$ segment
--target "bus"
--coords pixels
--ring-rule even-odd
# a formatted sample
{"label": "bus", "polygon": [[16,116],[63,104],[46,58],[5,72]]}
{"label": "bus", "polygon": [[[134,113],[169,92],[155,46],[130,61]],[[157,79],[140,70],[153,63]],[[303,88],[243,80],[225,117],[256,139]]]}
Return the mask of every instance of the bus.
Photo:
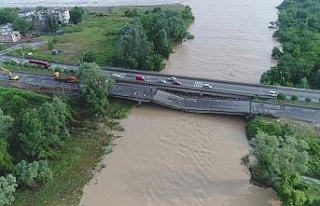
{"label": "bus", "polygon": [[44,66],[45,69],[48,69],[50,67],[50,63],[46,61],[33,59],[31,59],[30,58],[29,63],[38,65],[39,66]]}

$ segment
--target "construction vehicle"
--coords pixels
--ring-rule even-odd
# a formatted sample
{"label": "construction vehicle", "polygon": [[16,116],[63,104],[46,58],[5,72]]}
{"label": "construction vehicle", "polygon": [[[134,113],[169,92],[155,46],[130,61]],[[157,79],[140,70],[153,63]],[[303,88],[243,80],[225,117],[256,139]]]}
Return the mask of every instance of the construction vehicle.
{"label": "construction vehicle", "polygon": [[68,76],[64,77],[61,76],[59,71],[56,71],[54,74],[54,76],[55,80],[59,81],[63,81],[69,83],[76,83],[74,84],[78,83],[78,79],[77,79],[75,74],[73,73],[69,74]]}
{"label": "construction vehicle", "polygon": [[13,74],[8,70],[2,67],[0,67],[1,71],[3,71],[7,76],[8,80],[12,80],[17,81],[19,80],[19,76],[15,74]]}

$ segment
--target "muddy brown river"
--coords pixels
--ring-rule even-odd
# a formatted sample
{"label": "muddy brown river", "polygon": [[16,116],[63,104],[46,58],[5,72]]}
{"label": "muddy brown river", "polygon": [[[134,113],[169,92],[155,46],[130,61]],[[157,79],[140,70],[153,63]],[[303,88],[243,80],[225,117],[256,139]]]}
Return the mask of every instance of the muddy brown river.
{"label": "muddy brown river", "polygon": [[[115,141],[114,151],[103,159],[103,163],[107,166],[93,178],[84,189],[81,205],[88,206],[226,206],[256,206],[279,205],[275,192],[270,189],[259,188],[250,184],[248,171],[240,165],[240,158],[249,152],[249,147],[245,135],[246,120],[239,117],[216,115],[202,115],[183,113],[151,105],[144,105],[130,111],[129,117],[121,122],[125,130],[121,137]],[[274,64],[270,58],[272,48],[276,43],[272,38],[273,30],[268,28],[269,21],[276,20],[276,6],[280,4],[282,0],[139,0],[62,0],[58,2],[43,0],[22,1],[18,0],[2,0],[2,6],[26,6],[30,5],[57,6],[102,6],[162,4],[180,2],[191,6],[193,10],[196,20],[189,30],[196,38],[181,44],[167,62],[166,73],[250,82],[258,82],[260,75]]]}
{"label": "muddy brown river", "polygon": [[[249,147],[245,134],[246,119],[238,117],[215,115],[202,115],[183,113],[151,105],[143,105],[142,107],[133,109],[126,120],[121,121],[125,131],[123,137],[117,140],[114,152],[104,158],[103,162],[106,166],[84,189],[84,194],[80,203],[85,206],[101,206],[105,205],[116,206],[232,206],[256,206],[279,205],[278,198],[273,190],[260,188],[250,184],[248,171],[240,163],[240,158],[249,152]],[[164,73],[187,75],[250,82],[258,82],[261,74],[273,65],[270,56],[272,48],[276,43],[272,38],[272,31],[268,27],[268,22],[276,19],[276,6],[281,2],[277,0],[268,1],[250,0],[227,1],[223,0],[196,0],[183,2],[191,6],[196,17],[196,22],[190,27],[190,32],[195,35],[195,39],[184,43],[176,49],[167,62],[167,67]]]}

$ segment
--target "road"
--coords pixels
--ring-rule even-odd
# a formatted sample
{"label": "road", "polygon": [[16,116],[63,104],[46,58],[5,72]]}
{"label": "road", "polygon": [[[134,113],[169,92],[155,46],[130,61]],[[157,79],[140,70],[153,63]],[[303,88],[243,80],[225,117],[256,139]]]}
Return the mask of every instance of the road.
{"label": "road", "polygon": [[[309,90],[293,88],[261,85],[262,84],[252,84],[240,82],[226,81],[217,80],[211,79],[206,79],[194,77],[176,76],[176,77],[182,84],[179,86],[191,88],[195,90],[201,90],[209,92],[216,92],[241,93],[253,96],[261,96],[263,97],[276,98],[269,95],[269,91],[274,91],[277,93],[282,93],[286,95],[287,99],[290,99],[292,95],[297,95],[302,102],[307,98],[309,98],[314,102],[319,102],[320,98],[320,91],[314,90]],[[114,74],[118,74],[121,80],[125,80],[134,81],[137,74],[141,74],[145,77],[147,82],[151,82],[155,83],[161,79],[167,81],[163,86],[172,86],[172,81],[168,81],[170,75],[166,75],[157,73],[150,73],[141,71],[129,70],[124,70],[117,68],[109,67],[107,68],[103,68],[106,73],[110,75]],[[18,57],[13,57],[1,55],[0,57],[0,61],[11,60],[13,59],[22,63],[28,62],[28,60]],[[75,70],[79,67],[76,66],[60,64],[52,63],[51,69],[58,67],[65,69],[71,69]],[[204,84],[208,84],[212,86],[212,88],[203,88]]]}

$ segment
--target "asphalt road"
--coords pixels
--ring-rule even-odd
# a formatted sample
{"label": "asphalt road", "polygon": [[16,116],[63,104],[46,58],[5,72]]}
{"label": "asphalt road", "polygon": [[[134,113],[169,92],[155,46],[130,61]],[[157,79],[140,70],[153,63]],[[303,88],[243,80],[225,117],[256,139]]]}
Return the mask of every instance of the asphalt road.
{"label": "asphalt road", "polygon": [[[276,98],[268,94],[271,90],[277,93],[282,93],[286,95],[288,100],[293,95],[297,95],[302,102],[307,98],[309,98],[314,102],[319,102],[320,98],[320,91],[314,90],[308,90],[292,88],[278,86],[267,86],[259,84],[251,84],[239,82],[225,81],[206,79],[199,78],[193,77],[188,77],[176,76],[178,80],[182,83],[179,87],[186,87],[198,90],[214,91],[218,92],[241,93],[251,95],[255,95],[272,98]],[[164,85],[172,86],[172,81],[168,81],[169,75],[160,74],[156,73],[145,73],[142,71],[119,70],[118,68],[106,68],[105,72],[110,75],[114,74],[118,74],[122,80],[128,80],[132,81],[135,80],[137,74],[141,74],[145,77],[147,81],[156,83],[160,79],[167,81]],[[0,57],[0,61],[10,60],[14,59],[22,63],[28,62],[29,60],[18,57],[13,57],[1,55]],[[71,69],[75,70],[78,68],[75,66],[52,63],[51,69],[58,67],[65,69]],[[203,88],[203,84],[208,84],[212,86],[212,88]]]}

